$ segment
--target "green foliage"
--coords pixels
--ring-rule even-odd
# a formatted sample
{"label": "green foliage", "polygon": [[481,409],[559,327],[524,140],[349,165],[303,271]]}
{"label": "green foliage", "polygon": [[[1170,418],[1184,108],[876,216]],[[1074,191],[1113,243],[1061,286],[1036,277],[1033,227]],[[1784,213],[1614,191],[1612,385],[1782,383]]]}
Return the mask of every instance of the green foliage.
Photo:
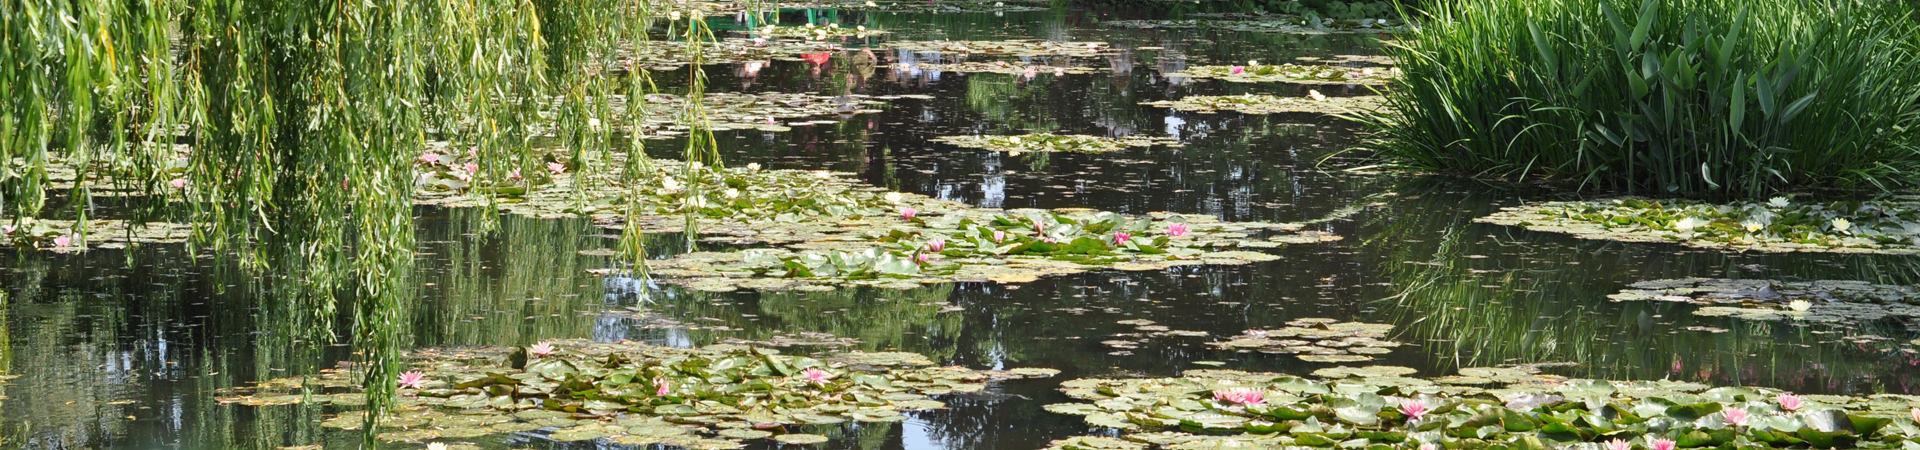
{"label": "green foliage", "polygon": [[1513,180],[1547,178],[1581,182],[1581,186],[1676,194],[1758,196],[1790,186],[1875,186],[1886,189],[1920,185],[1920,79],[1920,24],[1907,19],[1907,7],[1896,3],[1838,0],[1749,2],[1729,0],[1506,0],[1486,2],[1452,2],[1429,7],[1423,25],[1406,32],[1388,48],[1405,74],[1387,89],[1388,111],[1371,122],[1380,134],[1364,146],[1405,167]]}

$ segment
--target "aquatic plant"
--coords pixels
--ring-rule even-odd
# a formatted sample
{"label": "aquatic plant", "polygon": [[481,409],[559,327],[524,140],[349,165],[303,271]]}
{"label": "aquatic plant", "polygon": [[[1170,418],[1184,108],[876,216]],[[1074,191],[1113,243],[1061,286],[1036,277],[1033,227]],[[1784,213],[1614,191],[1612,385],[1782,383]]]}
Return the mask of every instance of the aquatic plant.
{"label": "aquatic plant", "polygon": [[1197,95],[1183,97],[1177,100],[1167,100],[1139,103],[1145,105],[1170,108],[1180,111],[1191,111],[1210,114],[1225,110],[1249,114],[1303,113],[1330,114],[1358,114],[1364,111],[1377,109],[1384,99],[1378,96],[1327,97],[1323,95],[1317,98],[1307,98],[1269,95],[1244,94],[1235,96],[1211,96]]}
{"label": "aquatic plant", "polygon": [[[1746,280],[1703,278],[1685,278],[1636,282],[1619,292],[1607,296],[1611,301],[1664,301],[1690,303],[1702,306],[1691,311],[1695,316],[1730,317],[1746,320],[1789,321],[1828,324],[1851,328],[1889,318],[1920,318],[1920,289],[1911,286],[1882,284],[1844,280],[1819,280],[1796,282],[1769,280]],[[1856,330],[1848,334],[1865,335],[1864,331]]]}
{"label": "aquatic plant", "polygon": [[1300,359],[1311,362],[1355,362],[1372,360],[1374,356],[1388,353],[1400,344],[1386,339],[1393,325],[1355,322],[1344,322],[1323,318],[1302,318],[1289,321],[1286,327],[1277,330],[1253,329],[1208,345],[1219,350],[1250,351],[1278,354],[1299,354]]}
{"label": "aquatic plant", "polygon": [[978,148],[1012,154],[1065,152],[1078,153],[1104,153],[1124,150],[1130,147],[1145,147],[1158,145],[1170,147],[1180,147],[1179,141],[1163,137],[1130,136],[1119,138],[1112,138],[1082,135],[1060,135],[1049,133],[1034,133],[1023,135],[1001,136],[941,136],[932,140],[963,147]]}
{"label": "aquatic plant", "polygon": [[[558,441],[606,440],[625,445],[665,444],[693,448],[735,448],[743,441],[797,433],[790,426],[905,420],[903,412],[944,407],[932,395],[983,390],[991,380],[1049,377],[1058,371],[1025,368],[991,372],[936,366],[922,355],[893,352],[848,352],[815,357],[781,355],[770,349],[724,345],[687,349],[638,344],[559,340],[567,350],[539,360],[515,360],[511,348],[424,349],[405,357],[432,379],[407,386],[392,420],[376,429],[379,440],[413,442],[442,438],[465,438],[554,428],[547,437]],[[304,377],[277,379],[220,392],[222,402],[270,406],[312,403],[350,408],[365,405],[366,396],[348,369]],[[361,426],[350,413],[323,421],[325,427],[353,429]]]}
{"label": "aquatic plant", "polygon": [[1357,68],[1316,65],[1302,65],[1289,63],[1277,64],[1260,64],[1256,61],[1249,61],[1246,66],[1236,70],[1236,66],[1190,66],[1179,71],[1164,74],[1169,77],[1180,77],[1202,79],[1216,79],[1240,83],[1264,83],[1269,82],[1314,85],[1381,85],[1398,76],[1398,69]]}
{"label": "aquatic plant", "polygon": [[1766,202],[1735,202],[1720,204],[1681,200],[1656,200],[1630,197],[1606,200],[1548,202],[1505,208],[1476,222],[1524,227],[1536,231],[1566,233],[1585,239],[1637,242],[1675,242],[1695,247],[1776,252],[1818,252],[1906,254],[1920,253],[1920,204],[1905,200],[1866,201],[1794,202],[1782,197]]}
{"label": "aquatic plant", "polygon": [[[1899,420],[1920,400],[1905,396],[1823,396],[1820,406],[1808,405],[1796,412],[1749,417],[1745,426],[1731,427],[1721,418],[1761,403],[1778,391],[1754,387],[1720,387],[1672,381],[1612,381],[1563,378],[1498,368],[1461,369],[1461,375],[1413,379],[1410,367],[1372,366],[1315,372],[1320,379],[1227,370],[1189,370],[1173,378],[1077,379],[1061,384],[1066,395],[1089,403],[1047,404],[1047,411],[1080,416],[1091,426],[1120,431],[1111,441],[1083,440],[1056,443],[1055,448],[1264,448],[1310,447],[1397,448],[1432,445],[1437,448],[1628,448],[1636,441],[1651,449],[1711,447],[1744,448],[1899,448],[1920,436],[1920,428]],[[1260,403],[1225,401],[1234,392],[1262,392]]]}
{"label": "aquatic plant", "polygon": [[1909,2],[1853,1],[1504,0],[1439,2],[1387,47],[1404,74],[1384,90],[1388,106],[1369,125],[1379,133],[1361,146],[1400,167],[1506,180],[1559,180],[1589,188],[1648,193],[1761,197],[1781,189],[1814,186],[1898,188],[1920,185],[1920,84],[1911,77],[1920,67],[1920,22],[1909,19]]}

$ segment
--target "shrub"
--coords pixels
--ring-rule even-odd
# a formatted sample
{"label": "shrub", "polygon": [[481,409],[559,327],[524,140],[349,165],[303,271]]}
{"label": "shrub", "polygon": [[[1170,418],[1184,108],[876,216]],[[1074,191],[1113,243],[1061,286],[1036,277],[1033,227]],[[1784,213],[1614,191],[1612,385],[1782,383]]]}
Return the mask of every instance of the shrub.
{"label": "shrub", "polygon": [[1581,188],[1619,189],[1658,194],[1755,197],[1784,188],[1810,186],[1909,188],[1920,184],[1920,27],[1910,17],[1911,5],[1873,0],[1644,0],[1478,0],[1430,4],[1423,18],[1388,46],[1404,76],[1386,89],[1388,104],[1381,114],[1362,119],[1378,132],[1361,146],[1402,167],[1512,180],[1549,179],[1578,182]]}

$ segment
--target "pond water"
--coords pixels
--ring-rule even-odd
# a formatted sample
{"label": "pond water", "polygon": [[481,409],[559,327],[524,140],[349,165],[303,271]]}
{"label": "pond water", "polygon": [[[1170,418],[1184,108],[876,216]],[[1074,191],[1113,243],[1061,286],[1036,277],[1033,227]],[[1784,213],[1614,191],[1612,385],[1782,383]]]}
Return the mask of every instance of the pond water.
{"label": "pond water", "polygon": [[[1040,406],[1065,401],[1058,382],[1086,376],[1162,376],[1211,367],[1304,374],[1333,364],[1303,362],[1294,356],[1218,351],[1205,343],[1309,317],[1391,324],[1400,347],[1374,361],[1443,376],[1461,367],[1540,363],[1550,373],[1606,379],[1669,379],[1847,394],[1920,392],[1920,368],[1906,323],[1879,323],[1840,329],[1693,316],[1688,305],[1660,302],[1609,303],[1605,297],[1636,281],[1685,277],[1860,280],[1900,284],[1920,283],[1920,264],[1912,257],[1804,254],[1734,254],[1664,245],[1606,243],[1470,222],[1505,205],[1567,197],[1553,192],[1357,170],[1366,161],[1337,152],[1353,141],[1354,127],[1338,119],[1308,114],[1254,115],[1180,113],[1137,103],[1189,96],[1249,93],[1305,94],[1307,87],[1167,78],[1163,75],[1193,65],[1292,61],[1300,57],[1379,53],[1373,35],[1304,36],[1207,30],[1148,30],[1099,27],[1111,14],[1052,11],[996,14],[844,14],[839,19],[891,32],[881,37],[848,41],[876,49],[835,51],[816,61],[778,61],[750,76],[739,66],[709,66],[713,91],[931,96],[893,101],[883,112],[781,133],[721,131],[724,160],[779,168],[848,170],[873,185],[986,207],[1088,207],[1133,214],[1161,211],[1212,215],[1235,221],[1317,221],[1308,227],[1344,237],[1337,242],[1272,249],[1280,261],[1142,272],[1093,272],[1017,285],[962,283],[907,290],[847,289],[817,293],[704,293],[588,273],[614,264],[600,253],[616,239],[583,220],[540,220],[463,210],[421,208],[415,302],[403,314],[414,346],[524,345],[556,337],[690,346],[736,341],[817,341],[821,333],[853,341],[801,343],[788,353],[824,348],[897,349],[972,368],[1049,367],[1064,371],[1054,379],[1002,381],[983,393],[945,396],[949,409],[910,414],[906,422],[852,425],[819,431],[834,438],[825,448],[1033,449],[1056,439],[1096,433],[1077,417],[1047,413]],[[223,405],[213,399],[215,389],[328,368],[354,352],[345,346],[307,344],[318,335],[350,336],[351,300],[334,312],[305,309],[285,283],[171,244],[69,255],[7,251],[0,261],[1,345],[0,447],[45,449],[274,448],[323,442],[331,449],[357,446],[354,433],[321,428],[317,408]],[[1024,76],[896,70],[894,64],[954,59],[885,49],[889,40],[1009,38],[1108,42],[1120,54],[1075,61],[1106,70],[1090,74]],[[1184,147],[1135,148],[1108,154],[1005,154],[934,143],[936,136],[1027,133],[1176,137]],[[613,444],[557,443],[529,433],[470,440],[489,448],[600,448]],[[1120,322],[1134,318],[1208,336],[1157,335]],[[677,252],[679,235],[653,235],[655,256]],[[664,159],[678,154],[679,141],[655,141],[649,149]],[[1364,87],[1318,86],[1327,95],[1365,95]],[[656,75],[670,93],[686,76]],[[789,11],[782,22],[798,24],[808,15]]]}

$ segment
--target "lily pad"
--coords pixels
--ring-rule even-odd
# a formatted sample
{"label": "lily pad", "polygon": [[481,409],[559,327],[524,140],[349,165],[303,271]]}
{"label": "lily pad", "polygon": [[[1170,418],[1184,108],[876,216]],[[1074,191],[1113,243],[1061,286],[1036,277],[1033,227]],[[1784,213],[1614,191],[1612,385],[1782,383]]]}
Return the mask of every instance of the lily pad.
{"label": "lily pad", "polygon": [[1221,111],[1233,111],[1248,114],[1306,113],[1325,114],[1351,113],[1378,109],[1384,103],[1384,97],[1376,96],[1333,97],[1319,96],[1297,97],[1245,94],[1236,96],[1188,96],[1172,101],[1144,102],[1140,104],[1209,114]]}
{"label": "lily pad", "polygon": [[1204,78],[1220,79],[1231,82],[1250,83],[1273,82],[1313,85],[1382,85],[1398,75],[1397,69],[1380,70],[1369,68],[1356,68],[1316,65],[1300,65],[1288,63],[1273,65],[1262,65],[1256,62],[1246,66],[1191,66],[1181,71],[1165,74],[1169,77]]}
{"label": "lily pad", "polygon": [[1138,137],[1113,138],[1079,135],[1059,135],[1043,133],[1009,136],[943,136],[932,140],[963,147],[984,149],[1012,154],[1065,152],[1078,153],[1105,153],[1123,150],[1129,147],[1143,147],[1157,145],[1179,147],[1180,143],[1170,138]]}
{"label": "lily pad", "polygon": [[1583,239],[1640,242],[1677,243],[1694,247],[1734,251],[1867,253],[1902,255],[1920,254],[1920,203],[1906,198],[1884,201],[1803,202],[1780,196],[1765,202],[1740,202],[1717,204],[1683,200],[1658,200],[1628,197],[1608,200],[1547,202],[1507,208],[1476,222],[1522,227],[1534,231],[1564,233]]}

